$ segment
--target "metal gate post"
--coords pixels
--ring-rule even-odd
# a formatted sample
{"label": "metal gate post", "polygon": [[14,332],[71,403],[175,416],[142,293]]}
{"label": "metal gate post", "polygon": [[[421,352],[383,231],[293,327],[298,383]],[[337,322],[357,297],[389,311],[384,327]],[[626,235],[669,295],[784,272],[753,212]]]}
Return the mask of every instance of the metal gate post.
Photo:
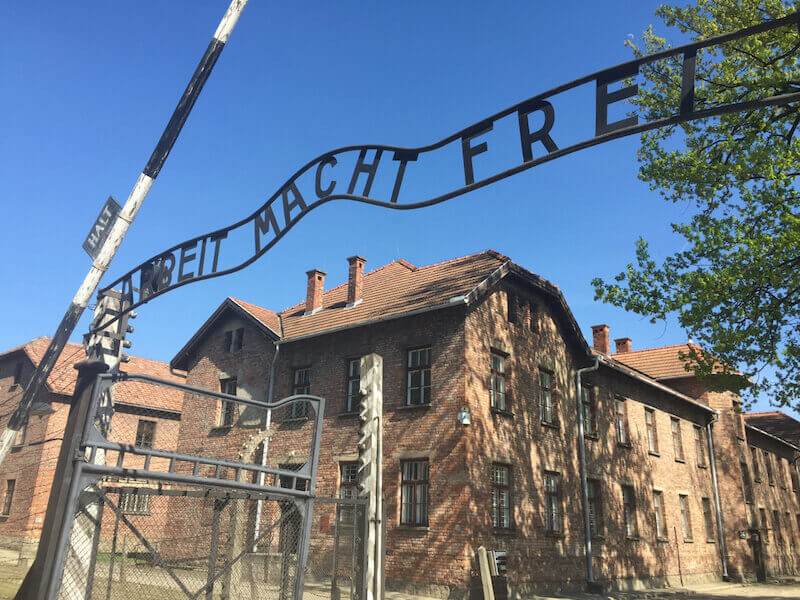
{"label": "metal gate post", "polygon": [[362,422],[359,440],[359,491],[361,496],[368,498],[367,513],[367,528],[365,538],[365,570],[366,583],[363,600],[380,600],[382,596],[383,575],[381,571],[382,541],[381,529],[383,508],[382,503],[382,376],[383,372],[382,357],[373,353],[361,358],[360,369],[361,378],[360,382],[361,404],[360,417]]}
{"label": "metal gate post", "polygon": [[63,546],[69,538],[65,534],[71,530],[74,518],[76,498],[70,495],[70,491],[78,482],[73,480],[80,475],[76,464],[83,459],[80,447],[86,423],[90,416],[93,389],[99,375],[107,370],[108,366],[101,361],[84,361],[75,365],[78,376],[71,404],[49,498],[36,557],[15,597],[16,600],[49,600],[54,597],[63,571]]}

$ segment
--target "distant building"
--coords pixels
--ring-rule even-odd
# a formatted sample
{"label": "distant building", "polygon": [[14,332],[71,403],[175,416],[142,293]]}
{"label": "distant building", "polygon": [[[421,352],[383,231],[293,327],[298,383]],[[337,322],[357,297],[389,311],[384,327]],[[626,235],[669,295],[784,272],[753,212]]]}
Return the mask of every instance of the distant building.
{"label": "distant building", "polygon": [[[86,358],[82,345],[69,343],[62,353],[47,381],[46,398],[52,405],[54,412],[48,415],[32,415],[17,437],[13,448],[0,469],[0,549],[13,552],[23,561],[33,560],[38,544],[77,375],[73,365]],[[157,439],[160,446],[175,448],[181,417],[182,394],[166,388],[123,386],[115,398],[116,410],[112,420],[110,440],[123,443],[152,444]],[[50,341],[48,337],[40,337],[0,355],[0,403],[3,415],[0,424],[3,428],[22,395],[23,390]],[[151,516],[150,497],[129,492],[122,502],[122,509],[143,531],[154,532],[163,526],[163,514]],[[170,373],[168,364],[132,356],[126,369],[176,381],[182,381]],[[123,482],[132,491],[140,482]]]}

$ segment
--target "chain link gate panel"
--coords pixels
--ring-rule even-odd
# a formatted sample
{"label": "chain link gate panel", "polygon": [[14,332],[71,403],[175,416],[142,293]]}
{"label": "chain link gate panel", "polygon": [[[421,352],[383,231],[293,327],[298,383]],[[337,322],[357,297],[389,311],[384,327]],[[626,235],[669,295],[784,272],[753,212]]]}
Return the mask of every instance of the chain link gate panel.
{"label": "chain link gate panel", "polygon": [[[130,600],[169,599],[259,598],[285,600],[305,598],[361,600],[363,583],[363,537],[367,519],[363,500],[315,499],[315,492],[324,399],[301,394],[268,404],[141,375],[119,373],[100,375],[94,386],[69,495],[65,500],[75,519],[65,527],[58,541],[56,568],[61,569],[56,596],[63,600],[111,599]],[[223,426],[181,428],[176,447],[164,447],[164,438],[145,436],[109,402],[111,390],[154,384],[179,389],[198,406],[205,404],[209,413],[234,414]]]}

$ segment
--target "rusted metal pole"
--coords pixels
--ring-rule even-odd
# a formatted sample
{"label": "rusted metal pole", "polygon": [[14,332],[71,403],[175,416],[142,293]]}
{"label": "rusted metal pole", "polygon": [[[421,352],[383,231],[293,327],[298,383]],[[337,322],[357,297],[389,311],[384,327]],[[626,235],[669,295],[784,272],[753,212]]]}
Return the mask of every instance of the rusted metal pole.
{"label": "rusted metal pole", "polygon": [[151,156],[133,188],[123,208],[83,282],[80,286],[51,340],[6,428],[0,435],[0,465],[4,461],[18,432],[27,420],[30,407],[42,389],[57,360],[90,300],[167,158],[191,110],[225,45],[248,0],[233,0],[228,8]]}

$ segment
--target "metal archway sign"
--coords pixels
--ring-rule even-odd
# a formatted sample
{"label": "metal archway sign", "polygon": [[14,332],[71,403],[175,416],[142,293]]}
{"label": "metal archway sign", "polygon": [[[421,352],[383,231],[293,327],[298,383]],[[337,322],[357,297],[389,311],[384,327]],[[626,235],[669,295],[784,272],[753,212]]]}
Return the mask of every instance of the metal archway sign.
{"label": "metal archway sign", "polygon": [[[332,200],[349,200],[399,210],[409,210],[430,206],[464,194],[557,158],[615,139],[658,128],[729,113],[787,104],[800,100],[800,91],[697,109],[695,105],[695,68],[697,51],[783,27],[800,25],[800,16],[796,13],[783,18],[638,58],[561,85],[516,104],[430,145],[414,148],[380,145],[349,146],[330,151],[310,161],[293,174],[262,206],[245,218],[229,226],[177,244],[134,268],[101,290],[100,295],[112,288],[121,289],[125,300],[134,308],[162,294],[190,283],[224,275],[243,269],[264,254],[311,210]],[[674,57],[682,60],[682,78],[679,104],[672,115],[642,123],[636,114],[609,122],[609,107],[638,95],[638,85],[630,83],[642,66]],[[452,144],[458,146],[464,183],[432,197],[407,200],[402,193],[405,178],[425,157]],[[554,96],[586,85],[594,87],[595,132],[592,137],[564,146],[551,134],[557,118]],[[489,152],[489,142],[483,136],[492,131],[496,123],[506,118],[516,121],[519,160],[515,165],[476,179],[476,166],[482,154]],[[534,128],[530,127],[531,115],[542,124]],[[609,85],[621,82],[619,90],[609,91]],[[376,179],[383,179],[383,191],[377,190]],[[234,237],[240,238],[238,243],[231,243]]]}

